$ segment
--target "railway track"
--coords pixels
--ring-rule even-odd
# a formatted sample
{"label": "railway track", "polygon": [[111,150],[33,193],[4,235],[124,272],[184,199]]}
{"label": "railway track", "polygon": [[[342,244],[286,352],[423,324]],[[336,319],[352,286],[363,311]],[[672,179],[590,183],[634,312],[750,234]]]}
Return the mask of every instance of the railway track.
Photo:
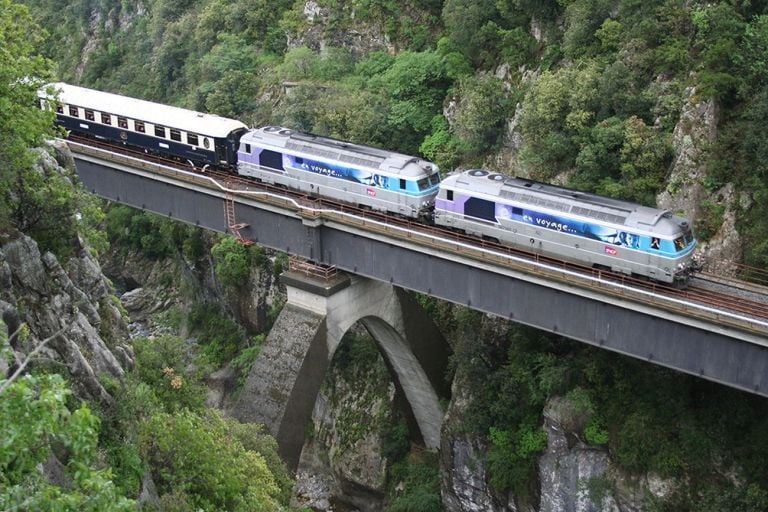
{"label": "railway track", "polygon": [[713,309],[737,314],[760,321],[768,321],[768,273],[754,269],[748,269],[753,273],[763,272],[766,285],[707,273],[698,273],[688,288],[678,289],[668,285],[632,277],[602,269],[597,269],[523,250],[443,228],[347,204],[314,197],[282,187],[274,186],[220,171],[211,170],[164,158],[127,147],[117,148],[113,145],[82,137],[70,136],[68,140],[140,159],[150,162],[188,172],[192,171],[216,180],[223,186],[233,189],[233,193],[258,190],[292,199],[297,204],[311,211],[330,210],[408,231],[428,235],[452,243],[472,246],[510,257],[518,258],[572,272],[604,282],[618,284],[665,297],[698,304]]}

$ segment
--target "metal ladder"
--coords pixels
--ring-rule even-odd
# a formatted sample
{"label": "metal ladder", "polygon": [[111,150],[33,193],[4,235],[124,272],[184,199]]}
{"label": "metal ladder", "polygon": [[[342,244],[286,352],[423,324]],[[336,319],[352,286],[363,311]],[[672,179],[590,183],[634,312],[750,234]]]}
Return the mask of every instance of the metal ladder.
{"label": "metal ladder", "polygon": [[255,243],[251,240],[244,238],[239,231],[249,226],[247,223],[239,223],[236,221],[235,206],[234,198],[230,191],[231,189],[231,182],[227,181],[226,184],[226,188],[224,201],[224,205],[226,224],[229,230],[237,239],[239,243],[246,247]]}

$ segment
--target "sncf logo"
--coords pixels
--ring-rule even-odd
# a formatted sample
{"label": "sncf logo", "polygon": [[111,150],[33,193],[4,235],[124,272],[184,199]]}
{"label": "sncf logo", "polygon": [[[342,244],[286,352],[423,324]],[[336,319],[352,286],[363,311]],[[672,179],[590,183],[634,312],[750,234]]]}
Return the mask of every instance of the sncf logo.
{"label": "sncf logo", "polygon": [[616,256],[618,253],[617,249],[614,248],[610,246],[605,246],[604,249],[605,253],[610,254],[608,255]]}

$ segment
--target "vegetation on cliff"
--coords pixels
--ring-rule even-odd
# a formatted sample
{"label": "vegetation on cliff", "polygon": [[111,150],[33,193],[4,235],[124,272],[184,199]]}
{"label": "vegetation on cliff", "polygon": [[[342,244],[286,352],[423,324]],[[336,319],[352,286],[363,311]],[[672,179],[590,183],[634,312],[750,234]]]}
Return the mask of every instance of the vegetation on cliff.
{"label": "vegetation on cliff", "polygon": [[[45,41],[39,39],[26,10],[8,0],[0,0],[0,191],[0,228],[29,230],[46,246],[65,256],[68,238],[99,218],[82,214],[88,206],[61,187],[64,177],[32,172],[26,149],[50,131],[50,116],[34,109],[35,89],[49,77],[239,118],[253,125],[271,123],[427,156],[446,170],[488,163],[519,134],[521,141],[502,171],[526,173],[543,180],[559,178],[578,188],[650,204],[661,190],[677,187],[668,178],[676,153],[672,141],[684,101],[712,101],[717,107],[715,138],[701,165],[708,193],[732,182],[740,198],[734,206],[744,243],[744,262],[761,268],[768,265],[768,148],[763,122],[768,111],[768,15],[765,2],[684,2],[677,0],[517,0],[510,2],[490,0],[318,0],[307,14],[304,2],[256,0],[145,0],[141,2],[26,0],[33,17],[51,33]],[[543,447],[539,424],[546,399],[563,394],[593,414],[583,433],[586,442],[607,446],[614,460],[630,472],[685,476],[686,485],[655,506],[660,510],[692,510],[705,501],[710,510],[763,510],[768,489],[760,463],[767,445],[761,400],[528,330],[513,329],[500,341],[458,345],[457,372],[467,377],[474,411],[466,427],[489,442],[490,478],[497,490],[529,491],[536,457]],[[226,439],[231,449],[244,454],[251,442],[224,421],[200,412],[195,380],[168,359],[150,357],[136,369],[155,372],[125,386],[123,404],[149,403],[148,413],[135,405],[102,422],[102,439],[123,495],[136,497],[141,473],[149,465],[168,501],[204,507],[238,506],[233,494],[243,493],[242,471],[255,471],[265,487],[252,492],[267,506],[284,501],[285,483],[272,465],[272,480],[255,454],[224,469],[217,453],[202,462],[191,452],[172,460],[176,447],[161,425],[203,447],[213,439]],[[194,233],[124,209],[111,209],[107,222],[115,238],[159,258],[178,251],[197,259],[201,246]],[[241,284],[247,266],[261,257],[225,242],[218,247],[217,270],[227,284]],[[231,470],[231,487],[209,497],[210,487],[180,487],[190,465],[203,472]],[[480,325],[480,315],[462,312],[455,318],[441,306],[429,305],[448,330]],[[705,207],[697,222],[706,238],[715,232],[724,205]],[[211,339],[212,355],[220,363],[233,356],[232,338]],[[194,473],[199,482],[214,485],[212,474]],[[117,448],[128,431],[132,449]],[[732,468],[744,481],[722,477]],[[57,66],[38,56],[40,48]],[[174,419],[167,413],[188,410]]]}

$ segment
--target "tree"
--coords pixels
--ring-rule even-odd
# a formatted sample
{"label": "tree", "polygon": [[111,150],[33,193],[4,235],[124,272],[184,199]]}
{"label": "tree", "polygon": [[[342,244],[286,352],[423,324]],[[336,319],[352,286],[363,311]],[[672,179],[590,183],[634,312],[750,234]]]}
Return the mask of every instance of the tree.
{"label": "tree", "polygon": [[457,107],[455,123],[455,132],[458,137],[467,142],[473,153],[480,153],[488,150],[496,145],[504,131],[504,122],[509,112],[509,101],[501,81],[492,75],[481,75],[477,77],[468,77],[460,81],[457,93],[459,99]]}
{"label": "tree", "polygon": [[214,511],[277,511],[282,509],[280,500],[285,498],[285,494],[280,488],[263,455],[247,447],[240,436],[245,433],[235,425],[233,420],[226,420],[213,410],[202,417],[186,410],[173,415],[159,412],[140,426],[140,442],[142,455],[152,468],[161,497],[161,501],[170,500],[187,504],[186,509]]}
{"label": "tree", "polygon": [[37,108],[37,91],[50,79],[51,64],[37,53],[37,47],[42,41],[42,32],[34,23],[26,7],[7,0],[0,0],[0,141],[0,200],[0,227],[8,222],[11,206],[15,202],[14,191],[18,180],[24,181],[24,171],[30,168],[34,158],[28,149],[39,144],[45,136],[53,133],[53,114]]}
{"label": "tree", "polygon": [[[136,510],[134,502],[118,494],[108,469],[96,469],[97,444],[100,421],[84,404],[73,411],[66,405],[72,394],[59,375],[28,375],[13,382],[0,393],[0,422],[3,426],[3,435],[0,441],[0,508],[4,510],[20,510],[107,511],[112,512]],[[69,482],[65,487],[47,481],[36,467],[53,458],[54,454],[64,465],[63,478]]]}

